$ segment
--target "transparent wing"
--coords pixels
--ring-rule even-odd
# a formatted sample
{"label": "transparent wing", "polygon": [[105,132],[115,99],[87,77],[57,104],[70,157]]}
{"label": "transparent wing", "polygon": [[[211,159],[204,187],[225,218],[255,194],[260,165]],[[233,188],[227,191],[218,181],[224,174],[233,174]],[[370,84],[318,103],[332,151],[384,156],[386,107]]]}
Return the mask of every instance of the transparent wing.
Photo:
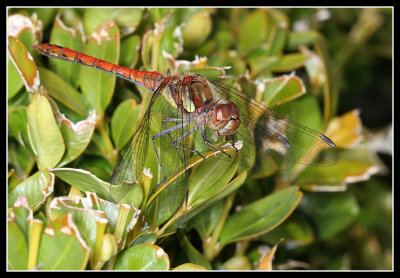
{"label": "transparent wing", "polygon": [[[167,220],[187,201],[188,179],[188,174],[187,163],[190,153],[189,139],[193,132],[191,132],[195,123],[190,121],[182,111],[178,110],[167,103],[164,98],[158,98],[153,105],[150,133],[150,150],[156,157],[158,167],[158,171],[154,177],[156,177],[150,198],[151,202],[147,205],[146,215],[149,222],[159,226]],[[177,93],[180,93],[179,88],[175,88]]]}
{"label": "transparent wing", "polygon": [[[111,179],[110,195],[112,201],[117,202],[121,200],[129,191],[133,182],[135,182],[141,175],[145,166],[150,168],[153,175],[153,179],[149,194],[150,203],[145,207],[147,220],[152,224],[159,226],[173,215],[187,199],[188,182],[187,161],[190,155],[189,137],[193,128],[193,124],[188,119],[184,119],[184,114],[166,102],[163,96],[166,81],[153,95],[139,126],[124,149],[118,162]],[[172,143],[179,137],[179,144],[175,145]]]}
{"label": "transparent wing", "polygon": [[111,178],[110,185],[111,183],[110,192],[110,199],[114,202],[118,202],[127,194],[131,187],[132,183],[136,182],[143,171],[147,156],[148,150],[150,125],[152,116],[151,112],[153,104],[160,95],[157,91],[152,97],[145,113],[139,126],[123,150]]}
{"label": "transparent wing", "polygon": [[319,166],[330,166],[336,163],[338,159],[338,153],[334,143],[326,136],[277,113],[233,87],[221,82],[210,81],[217,96],[234,102],[237,106],[240,112],[242,123],[247,129],[240,128],[236,136],[236,140],[241,139],[250,144],[249,137],[245,132],[249,132],[251,138],[255,145],[257,157],[263,156],[274,163],[262,163],[257,166],[262,168],[285,169],[292,167],[295,162],[305,164],[309,164]]}

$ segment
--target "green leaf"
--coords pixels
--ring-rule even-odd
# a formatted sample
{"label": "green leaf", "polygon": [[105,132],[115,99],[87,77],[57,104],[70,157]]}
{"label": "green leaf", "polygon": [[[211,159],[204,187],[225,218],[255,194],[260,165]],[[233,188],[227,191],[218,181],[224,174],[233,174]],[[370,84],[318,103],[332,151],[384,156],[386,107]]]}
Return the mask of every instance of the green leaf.
{"label": "green leaf", "polygon": [[286,72],[296,70],[304,66],[308,58],[307,54],[299,53],[292,53],[281,56],[268,57],[262,56],[249,59],[250,66],[255,75],[262,71],[267,70],[274,72]]}
{"label": "green leaf", "polygon": [[17,200],[13,205],[13,207],[8,209],[8,219],[13,221],[17,224],[24,234],[26,239],[28,236],[29,225],[28,221],[33,219],[33,209],[29,208],[27,200],[25,196],[20,196]]}
{"label": "green leaf", "polygon": [[[83,203],[82,200],[83,198],[79,198],[79,204],[74,200],[64,197],[59,198],[54,198],[51,202],[49,206],[48,211],[49,219],[53,221],[58,218],[69,213],[71,214],[75,225],[77,226],[81,234],[92,250],[94,250],[96,239],[97,229],[99,222],[108,222],[105,212],[96,209],[93,204],[89,198],[85,198],[90,203]],[[86,204],[92,204],[90,206]]]}
{"label": "green leaf", "polygon": [[[19,145],[14,141],[10,141],[8,145],[9,149],[8,150],[8,157],[10,165],[9,166],[10,171],[15,171],[15,175],[9,176],[9,181],[13,180],[18,183],[23,179],[26,179],[30,175],[31,171],[35,166],[36,162],[32,156],[23,146]],[[16,184],[14,184],[11,181],[11,184],[9,183],[9,190],[15,187]]]}
{"label": "green leaf", "polygon": [[149,244],[140,244],[132,247],[128,249],[118,256],[115,266],[114,270],[168,270],[170,262],[168,256],[161,247],[155,245]]}
{"label": "green leaf", "polygon": [[200,265],[192,264],[194,263],[186,263],[178,266],[173,269],[175,271],[194,271],[199,270],[204,271],[202,270],[207,270],[206,268]]}
{"label": "green leaf", "polygon": [[366,146],[361,145],[358,149],[342,150],[340,153],[340,159],[337,164],[330,167],[309,167],[301,173],[297,180],[297,184],[301,186],[301,188],[312,191],[329,191],[344,190],[347,183],[351,183],[363,181],[369,179],[371,175],[378,173],[381,169],[378,161],[371,155]]}
{"label": "green leaf", "polygon": [[36,92],[39,88],[40,82],[36,65],[31,55],[28,51],[24,44],[17,38],[10,36],[8,38],[8,50],[9,56],[12,62],[16,68],[28,92]]}
{"label": "green leaf", "polygon": [[36,263],[37,249],[39,243],[42,221],[33,218],[33,210],[28,205],[28,201],[24,196],[20,196],[14,204],[12,208],[8,209],[8,269],[30,269],[34,268]]}
{"label": "green leaf", "polygon": [[105,156],[106,145],[102,137],[99,133],[100,132],[94,132],[92,136],[91,143],[90,141],[89,145],[86,150],[86,153],[92,155],[103,157]]}
{"label": "green leaf", "polygon": [[66,150],[62,159],[58,165],[59,167],[63,166],[67,164],[78,157],[85,150],[89,143],[92,137],[95,127],[95,114],[91,113],[87,119],[79,122],[75,124],[68,119],[63,116],[60,129],[64,139]]}
{"label": "green leaf", "polygon": [[238,255],[232,257],[225,262],[224,261],[223,268],[224,269],[229,271],[232,270],[251,270],[252,268],[251,264],[249,260],[246,256],[242,255]]}
{"label": "green leaf", "polygon": [[182,29],[182,35],[185,49],[192,49],[199,46],[206,40],[210,33],[212,29],[212,20],[209,11],[201,11],[196,13],[189,18],[185,23]]}
{"label": "green leaf", "polygon": [[248,14],[244,21],[240,24],[238,38],[238,48],[239,52],[247,53],[252,50],[259,46],[261,42],[265,41],[267,39],[268,17],[265,9],[258,9]]}
{"label": "green leaf", "polygon": [[8,99],[10,99],[17,94],[19,90],[23,87],[24,84],[17,70],[15,65],[14,65],[11,60],[9,56],[7,59],[7,95]]}
{"label": "green leaf", "polygon": [[[70,213],[74,222],[79,230],[82,237],[89,246],[92,251],[90,254],[90,261],[92,268],[96,268],[99,261],[101,250],[101,243],[105,240],[112,245],[107,247],[107,251],[113,253],[113,243],[114,240],[105,234],[106,230],[106,225],[109,224],[111,233],[116,234],[116,226],[123,225],[119,231],[122,231],[119,238],[122,242],[125,238],[135,227],[135,223],[138,223],[139,211],[132,206],[124,205],[127,213],[125,221],[119,219],[119,213],[122,205],[116,205],[98,198],[95,194],[90,194],[85,198],[80,197],[72,199],[63,197],[53,199],[49,206],[48,213],[51,221]],[[117,249],[115,243],[115,250]]]}
{"label": "green leaf", "polygon": [[297,50],[300,46],[310,45],[322,39],[322,38],[321,34],[314,30],[306,30],[308,31],[296,32],[290,32],[288,35],[287,45],[287,49],[293,51],[293,50]]}
{"label": "green leaf", "polygon": [[155,26],[154,30],[149,30],[144,34],[142,38],[143,44],[142,46],[141,55],[144,67],[149,70],[154,70],[160,72],[164,72],[171,68],[165,56],[166,55],[175,58],[183,51],[181,33],[179,26],[166,26],[164,21],[163,21]]}
{"label": "green leaf", "polygon": [[[101,180],[94,175],[87,171],[79,169],[67,168],[56,168],[51,170],[55,175],[69,184],[75,187],[84,192],[95,192],[100,198],[108,200],[110,196],[110,184]],[[137,209],[142,202],[143,194],[142,188],[137,184],[133,184],[128,196],[133,196],[131,201]]]}
{"label": "green leaf", "polygon": [[[53,199],[49,206],[49,217],[54,220],[55,219],[66,214],[72,214],[74,221],[81,232],[84,239],[93,248],[98,244],[98,240],[102,241],[102,237],[106,235],[104,229],[106,224],[108,224],[110,229],[109,231],[115,235],[119,229],[121,242],[126,239],[126,237],[131,231],[135,229],[139,217],[140,211],[132,205],[122,204],[115,204],[99,198],[95,193],[88,192],[86,197],[74,196],[72,198],[66,197],[59,197]],[[125,218],[120,220],[121,211],[123,211]]]}
{"label": "green leaf", "polygon": [[136,105],[136,100],[130,99],[123,102],[118,106],[113,115],[111,121],[111,134],[116,147],[116,149],[120,151],[124,147],[131,137],[136,129],[137,124],[138,120],[138,116],[141,106]]}
{"label": "green leaf", "polygon": [[152,30],[148,30],[143,34],[142,38],[141,57],[141,59],[143,63],[144,68],[154,70],[156,69],[151,68],[151,57],[152,45],[154,38],[154,33]]}
{"label": "green leaf", "polygon": [[190,69],[191,74],[192,73],[201,75],[211,80],[216,80],[221,77],[224,73],[224,71],[220,68],[210,68],[198,69],[194,68],[196,69]]}
{"label": "green leaf", "polygon": [[157,234],[154,232],[145,232],[136,237],[131,245],[131,247],[135,245],[147,243],[145,244],[153,244],[156,242],[157,238]]}
{"label": "green leaf", "polygon": [[268,9],[268,13],[270,21],[269,28],[269,50],[267,53],[268,56],[272,56],[281,55],[285,44],[288,30],[290,24],[287,15],[283,12],[279,10],[275,9]]}
{"label": "green leaf", "polygon": [[306,49],[308,48],[302,47],[301,52],[305,53],[308,57],[307,61],[305,63],[305,69],[307,73],[310,85],[310,90],[314,93],[318,93],[320,90],[325,85],[326,79],[325,81],[326,73],[324,67],[325,67],[324,63],[320,56],[319,56],[313,51]]}
{"label": "green leaf", "polygon": [[320,132],[322,126],[322,122],[321,113],[317,99],[313,95],[309,94],[306,94],[300,98],[294,100],[289,102],[287,102],[274,108],[274,111],[286,116],[291,119],[295,119],[299,123],[303,125],[313,129]]}
{"label": "green leaf", "polygon": [[274,31],[274,33],[273,40],[271,44],[269,53],[267,53],[271,56],[274,56],[281,55],[283,50],[284,45],[286,41],[287,33],[287,27],[281,28],[277,27]]}
{"label": "green leaf", "polygon": [[7,225],[8,229],[7,236],[7,248],[8,252],[7,257],[7,264],[9,270],[27,270],[28,254],[28,245],[24,233],[16,223],[10,220],[9,220]]}
{"label": "green leaf", "polygon": [[[113,95],[115,86],[116,76],[110,73],[89,67],[82,67],[81,70],[80,80],[81,88],[90,106],[94,107],[96,109],[96,113],[102,115],[107,107]],[[89,38],[84,53],[93,57],[115,64],[118,62],[120,43],[120,34],[117,26],[113,21],[108,21],[101,25],[100,25],[93,34]]]}
{"label": "green leaf", "polygon": [[86,267],[89,257],[90,249],[82,239],[80,234],[72,219],[72,214],[66,214],[63,216],[59,217],[50,223],[45,229],[40,241],[39,251],[37,263],[40,270],[82,270]]}
{"label": "green leaf", "polygon": [[224,226],[220,236],[220,243],[223,246],[229,243],[252,237],[268,232],[283,222],[292,212],[298,204],[302,196],[302,194],[297,187],[291,187],[277,192],[273,194],[260,199],[252,203],[245,207],[240,211],[235,213],[228,218]]}
{"label": "green leaf", "polygon": [[116,22],[120,28],[122,34],[129,34],[135,31],[137,27],[141,20],[143,11],[139,8],[89,8],[85,10],[83,19],[83,23],[86,33],[91,34],[97,29],[99,25],[108,20],[112,20]]}
{"label": "green leaf", "polygon": [[29,143],[28,141],[27,124],[27,107],[25,106],[15,106],[13,107],[9,107],[8,110],[8,133],[9,135],[14,137],[15,139],[19,141],[21,136],[24,143]]}
{"label": "green leaf", "polygon": [[89,192],[94,192],[101,198],[108,199],[110,185],[106,182],[99,179],[88,171],[80,169],[68,168],[54,168],[50,170],[59,178],[71,185],[75,187],[84,192],[88,191]]}
{"label": "green leaf", "polygon": [[51,168],[56,166],[63,156],[65,149],[64,141],[55,119],[50,105],[47,98],[37,93],[33,97],[31,103],[28,107],[27,113],[28,127],[32,145],[35,151],[37,158],[38,169]]}
{"label": "green leaf", "polygon": [[171,26],[159,27],[161,28],[165,28],[164,30],[159,30],[155,29],[154,31],[156,34],[160,31],[163,31],[161,36],[159,34],[156,36],[152,46],[152,52],[153,58],[152,62],[154,68],[160,72],[165,72],[168,68],[168,63],[164,57],[164,53],[168,53],[174,57],[178,57],[183,50],[183,46],[182,45],[183,41],[181,37],[180,28],[178,25],[177,27]]}
{"label": "green leaf", "polygon": [[[86,157],[85,161],[81,161],[80,165],[79,163],[80,168],[86,170],[90,172],[99,178],[104,181],[108,181],[110,178],[114,169],[112,167],[107,161],[106,159],[100,156],[91,155]],[[89,147],[85,150],[85,153],[89,153],[88,151]]]}
{"label": "green leaf", "polygon": [[197,231],[201,237],[201,238],[205,239],[206,237],[210,236],[216,225],[218,221],[223,209],[224,203],[221,199],[214,204],[192,218],[191,218],[189,222]]}
{"label": "green leaf", "polygon": [[[61,77],[55,73],[42,67],[39,67],[40,78],[41,82],[48,92],[50,96],[70,109],[75,112],[82,116],[88,116],[89,107],[83,95],[76,90],[65,80]],[[57,61],[60,62],[66,63],[68,62],[62,61]]]}
{"label": "green leaf", "polygon": [[141,41],[139,36],[137,35],[133,35],[126,38],[122,39],[121,44],[121,52],[119,64],[126,67],[130,68],[134,68],[138,60],[139,56],[139,52]]}
{"label": "green leaf", "polygon": [[301,245],[306,245],[312,243],[314,240],[314,232],[312,226],[307,218],[296,210],[289,216],[289,218],[280,225],[274,229],[267,233],[260,236],[260,239],[270,244],[275,244],[284,239],[285,242],[295,242]]}
{"label": "green leaf", "polygon": [[197,206],[205,202],[224,189],[235,173],[238,166],[238,164],[226,160],[212,159],[207,159],[200,164],[195,168],[191,174],[190,179],[188,203],[192,206]]}
{"label": "green leaf", "polygon": [[121,33],[124,35],[130,34],[134,32],[140,23],[142,18],[143,10],[142,8],[120,8],[117,13],[114,17],[115,22],[117,23],[121,30]]}
{"label": "green leaf", "polygon": [[[189,210],[185,211],[184,220],[188,220],[197,215],[204,210],[219,200],[223,199],[241,186],[245,181],[248,175],[248,171],[243,171],[236,177],[226,184],[216,192],[212,194],[207,197],[209,199],[203,200],[193,205],[189,205]],[[180,223],[179,221],[175,221],[173,225],[170,226],[167,230],[167,232],[172,231],[176,229]],[[230,170],[226,170],[228,171],[224,174],[229,174]],[[219,184],[218,181],[215,185]],[[190,185],[190,179],[189,182]],[[189,192],[190,195],[190,189]]]}
{"label": "green leaf", "polygon": [[7,25],[8,35],[18,38],[22,43],[24,45],[29,48],[33,44],[37,38],[38,33],[42,31],[41,23],[38,22],[36,18],[30,17],[26,14],[19,14],[9,13],[7,20]]}
{"label": "green leaf", "polygon": [[179,242],[185,253],[191,262],[198,265],[204,266],[207,269],[211,271],[212,267],[203,254],[198,251],[191,243],[183,232],[180,229],[179,234]]}
{"label": "green leaf", "polygon": [[28,201],[29,208],[36,210],[43,204],[48,196],[53,192],[54,188],[54,175],[45,170],[41,170],[36,173],[20,183],[8,193],[8,203],[10,207],[15,203],[19,196],[25,196]]}
{"label": "green leaf", "polygon": [[317,235],[320,240],[326,240],[336,235],[345,229],[355,220],[359,213],[359,207],[355,198],[353,195],[347,192],[327,193],[320,192],[314,193],[308,192],[310,193],[305,194],[302,201],[299,206],[299,209],[308,211],[312,211],[310,216],[317,230]]}
{"label": "green leaf", "polygon": [[188,9],[186,8],[167,8],[161,7],[163,8],[152,8],[148,11],[154,21],[160,22],[161,21],[170,14],[172,14],[180,12],[180,11],[186,13]]}
{"label": "green leaf", "polygon": [[[82,35],[80,27],[74,29],[66,26],[61,20],[59,15],[57,15],[54,22],[49,40],[51,44],[54,44],[71,49],[78,52],[82,52],[84,48]],[[70,84],[77,88],[79,84],[79,80],[80,70],[82,66],[78,64],[70,62],[59,60],[53,59],[49,59],[50,67],[60,76]]]}
{"label": "green leaf", "polygon": [[115,14],[117,9],[113,8],[87,8],[89,9],[85,9],[85,12],[83,18],[83,25],[86,34],[92,34],[99,26],[101,24],[108,20],[112,19],[113,14]]}
{"label": "green leaf", "polygon": [[30,15],[36,14],[37,18],[40,19],[41,22],[43,27],[42,26],[42,30],[47,30],[47,28],[52,22],[54,18],[59,10],[58,8],[51,8],[45,7],[47,8],[39,7],[37,8],[26,8]]}
{"label": "green leaf", "polygon": [[334,63],[329,56],[329,46],[325,40],[317,40],[313,46],[318,56],[322,62],[323,68],[323,75],[320,77],[325,80],[323,88],[324,102],[324,123],[327,123],[335,114],[338,109],[339,87],[337,84],[338,83],[335,77],[336,74],[334,68],[341,68],[334,64]]}
{"label": "green leaf", "polygon": [[294,75],[283,75],[276,78],[264,80],[262,85],[266,87],[262,93],[262,100],[264,104],[268,107],[273,107],[289,101],[302,95],[306,92],[303,82],[300,78]]}
{"label": "green leaf", "polygon": [[[227,50],[235,41],[235,37],[233,33],[230,28],[228,21],[225,20],[221,18],[216,18],[213,23],[214,28],[213,33],[215,29],[215,33],[214,37],[215,41],[215,47],[219,50]],[[206,43],[214,42],[212,40],[208,40]],[[200,47],[203,48],[203,46]]]}
{"label": "green leaf", "polygon": [[196,58],[192,61],[184,61],[175,59],[174,57],[167,53],[164,53],[163,58],[168,61],[169,67],[174,69],[178,72],[184,74],[192,73],[201,75],[206,78],[212,80],[218,80],[226,74],[224,70],[228,67],[214,67],[208,65],[208,60],[206,57]]}

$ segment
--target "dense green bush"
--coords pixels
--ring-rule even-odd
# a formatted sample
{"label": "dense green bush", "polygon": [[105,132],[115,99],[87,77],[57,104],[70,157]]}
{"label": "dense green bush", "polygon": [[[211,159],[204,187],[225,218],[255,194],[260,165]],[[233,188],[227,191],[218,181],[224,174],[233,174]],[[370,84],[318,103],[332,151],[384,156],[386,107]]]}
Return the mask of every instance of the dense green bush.
{"label": "dense green bush", "polygon": [[[391,141],[391,110],[392,10],[371,8],[356,9],[294,8],[290,9],[146,8],[13,8],[8,10],[8,70],[7,74],[8,120],[8,269],[66,270],[71,269],[161,270],[250,269],[392,269],[392,226]],[[165,207],[166,189],[161,187],[155,194],[150,194],[157,182],[157,165],[153,154],[147,165],[152,174],[145,172],[123,201],[131,205],[110,202],[109,181],[121,151],[132,135],[149,101],[150,92],[105,72],[71,63],[45,58],[32,49],[32,45],[46,42],[59,45],[130,68],[168,73],[192,72],[211,78],[226,77],[232,85],[276,111],[329,136],[337,145],[340,157],[338,163],[330,167],[315,167],[299,164],[288,170],[273,172],[250,171],[222,160],[191,159],[188,204],[177,211],[170,211]],[[377,132],[371,132],[363,126],[361,119],[366,120]],[[155,199],[158,206],[145,211]],[[376,151],[382,152],[386,166],[377,155]]]}

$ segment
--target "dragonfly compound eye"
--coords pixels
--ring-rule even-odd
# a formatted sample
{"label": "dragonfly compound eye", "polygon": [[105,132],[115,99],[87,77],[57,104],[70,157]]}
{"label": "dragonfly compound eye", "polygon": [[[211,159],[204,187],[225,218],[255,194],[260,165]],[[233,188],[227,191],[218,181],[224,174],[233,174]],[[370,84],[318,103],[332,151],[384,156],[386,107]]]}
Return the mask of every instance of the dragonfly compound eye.
{"label": "dragonfly compound eye", "polygon": [[239,127],[241,122],[239,116],[239,112],[237,106],[233,102],[229,102],[224,104],[220,104],[215,107],[213,111],[210,112],[210,115],[208,120],[207,125],[211,130],[216,131],[220,135],[229,135],[233,134],[238,127]]}

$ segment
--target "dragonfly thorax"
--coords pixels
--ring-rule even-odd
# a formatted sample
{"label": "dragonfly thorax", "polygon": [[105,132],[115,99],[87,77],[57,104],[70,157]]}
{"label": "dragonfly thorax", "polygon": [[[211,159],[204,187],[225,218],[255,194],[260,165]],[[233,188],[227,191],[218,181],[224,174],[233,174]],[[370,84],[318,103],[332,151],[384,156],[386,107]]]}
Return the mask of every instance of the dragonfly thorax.
{"label": "dragonfly thorax", "polygon": [[170,76],[165,79],[165,92],[163,94],[168,103],[174,107],[178,109],[183,108],[185,112],[189,113],[193,112],[199,108],[203,108],[212,101],[214,96],[212,89],[207,80],[203,77],[196,75],[189,76],[181,75],[177,75],[173,76]]}
{"label": "dragonfly thorax", "polygon": [[237,107],[234,103],[229,101],[229,102],[221,104],[216,105],[214,109],[209,112],[208,116],[207,125],[211,130],[216,131],[218,135],[229,135],[233,134],[240,125],[241,121],[239,117],[239,111]]}

